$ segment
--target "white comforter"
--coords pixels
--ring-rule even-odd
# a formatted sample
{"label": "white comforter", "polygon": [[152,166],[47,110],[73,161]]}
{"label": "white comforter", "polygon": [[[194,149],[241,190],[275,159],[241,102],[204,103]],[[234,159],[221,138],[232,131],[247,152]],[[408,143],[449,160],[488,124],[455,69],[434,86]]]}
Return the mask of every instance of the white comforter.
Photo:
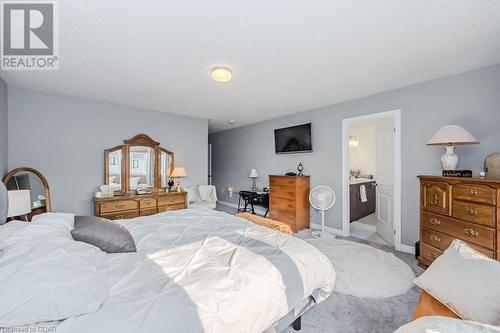
{"label": "white comforter", "polygon": [[266,330],[311,294],[318,303],[331,294],[335,280],[335,273],[329,260],[315,248],[301,240],[249,222],[221,212],[200,208],[163,213],[152,216],[120,221],[133,234],[138,253],[106,254],[109,297],[96,312],[64,320],[57,325],[57,333],[100,332],[136,333],[141,332],[207,332],[218,333],[231,332],[260,333]]}

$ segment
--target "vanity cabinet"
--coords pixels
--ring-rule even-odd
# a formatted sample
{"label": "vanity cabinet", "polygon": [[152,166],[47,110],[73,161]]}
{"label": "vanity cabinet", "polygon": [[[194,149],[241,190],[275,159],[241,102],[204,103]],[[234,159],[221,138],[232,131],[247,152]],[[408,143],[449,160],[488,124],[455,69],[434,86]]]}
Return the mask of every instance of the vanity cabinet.
{"label": "vanity cabinet", "polygon": [[[369,181],[367,182],[359,183],[355,183],[350,185],[350,222],[356,221],[375,212],[376,208],[376,181]],[[361,201],[360,193],[360,189],[361,185],[364,185],[366,190],[367,199],[366,203]]]}

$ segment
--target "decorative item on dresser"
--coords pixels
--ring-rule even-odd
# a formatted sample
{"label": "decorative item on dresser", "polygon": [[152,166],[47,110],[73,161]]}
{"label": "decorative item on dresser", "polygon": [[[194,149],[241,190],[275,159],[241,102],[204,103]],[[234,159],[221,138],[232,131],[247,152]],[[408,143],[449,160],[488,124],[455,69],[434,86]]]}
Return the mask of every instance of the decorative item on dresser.
{"label": "decorative item on dresser", "polygon": [[105,150],[105,168],[104,183],[115,192],[115,196],[110,198],[94,198],[96,216],[112,219],[125,219],[154,214],[176,209],[182,209],[187,207],[187,192],[169,192],[170,183],[174,177],[186,176],[184,168],[175,168],[184,173],[174,173],[174,153],[160,147],[160,143],[142,133],[129,140],[124,140],[124,145]]}
{"label": "decorative item on dresser", "polygon": [[288,224],[295,233],[305,228],[309,228],[310,223],[309,218],[310,207],[309,202],[310,176],[291,176],[271,175],[269,178],[269,212],[270,218]]}
{"label": "decorative item on dresser", "polygon": [[187,192],[157,192],[144,195],[117,196],[110,198],[95,198],[95,215],[113,220],[134,218],[140,216],[146,216],[164,212],[167,211],[187,208]]}
{"label": "decorative item on dresser", "polygon": [[443,170],[456,170],[459,160],[458,156],[454,153],[454,145],[475,144],[479,144],[479,142],[471,133],[461,126],[455,125],[447,125],[440,128],[427,143],[427,145],[444,145],[446,151],[441,158],[441,163]]}
{"label": "decorative item on dresser", "polygon": [[454,239],[461,239],[478,251],[493,259],[500,259],[498,252],[500,245],[500,180],[477,178],[467,178],[432,176],[420,176],[420,254],[418,261],[420,266],[427,267],[448,248]]}

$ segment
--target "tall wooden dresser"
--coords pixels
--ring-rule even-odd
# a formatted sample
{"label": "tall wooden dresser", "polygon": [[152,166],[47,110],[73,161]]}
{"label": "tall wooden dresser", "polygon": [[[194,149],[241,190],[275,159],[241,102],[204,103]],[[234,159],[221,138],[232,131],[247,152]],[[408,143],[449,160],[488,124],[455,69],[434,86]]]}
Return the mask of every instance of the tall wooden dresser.
{"label": "tall wooden dresser", "polygon": [[310,207],[309,202],[310,180],[310,176],[285,176],[271,175],[269,178],[269,216],[273,219],[285,223],[291,227],[295,233],[305,228],[309,228],[310,220]]}
{"label": "tall wooden dresser", "polygon": [[433,176],[420,176],[420,254],[418,260],[420,266],[426,267],[432,263],[451,243],[455,239],[463,240],[476,250],[492,258],[499,260],[498,250],[500,246],[500,180],[476,178],[464,178]]}

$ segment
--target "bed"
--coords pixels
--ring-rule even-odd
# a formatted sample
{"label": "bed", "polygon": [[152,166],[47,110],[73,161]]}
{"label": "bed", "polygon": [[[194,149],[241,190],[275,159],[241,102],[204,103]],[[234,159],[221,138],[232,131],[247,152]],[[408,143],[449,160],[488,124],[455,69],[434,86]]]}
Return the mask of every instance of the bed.
{"label": "bed", "polygon": [[[58,333],[99,332],[209,332],[213,333],[230,332],[279,332],[295,321],[309,308],[330,296],[335,282],[335,273],[329,260],[319,251],[300,239],[252,223],[242,218],[205,208],[197,208],[169,212],[117,222],[129,230],[135,240],[137,253],[108,254],[104,256],[108,295],[96,311],[54,322],[37,324],[55,328]],[[10,222],[0,228],[0,248],[7,243],[13,249],[19,243],[34,240],[29,237],[46,237],[35,245],[43,260],[49,260],[52,252],[44,249],[58,238],[70,237],[73,215],[48,213],[39,216],[33,223]],[[29,228],[38,223],[43,224],[45,228],[57,229],[57,233],[46,232],[30,233]],[[7,225],[19,223],[16,228],[10,227],[10,235],[1,232]]]}

